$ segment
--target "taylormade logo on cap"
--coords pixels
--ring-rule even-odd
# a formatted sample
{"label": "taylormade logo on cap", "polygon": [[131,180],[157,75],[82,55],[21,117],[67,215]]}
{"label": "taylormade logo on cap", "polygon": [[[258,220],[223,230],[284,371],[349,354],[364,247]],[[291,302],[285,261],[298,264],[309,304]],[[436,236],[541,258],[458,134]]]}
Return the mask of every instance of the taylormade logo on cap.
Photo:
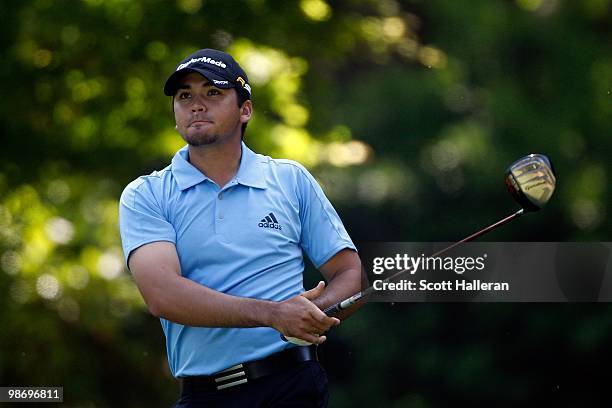
{"label": "taylormade logo on cap", "polygon": [[201,62],[210,64],[218,66],[225,69],[227,67],[226,64],[221,61],[217,61],[209,57],[202,57],[200,58],[192,59],[184,63],[179,65],[176,70],[177,71],[189,66],[190,65],[197,62]]}
{"label": "taylormade logo on cap", "polygon": [[248,77],[242,68],[233,58],[229,53],[209,48],[199,50],[187,56],[181,60],[173,73],[169,76],[164,85],[164,93],[169,96],[174,95],[180,83],[181,79],[186,71],[194,71],[199,73],[211,81],[217,86],[225,89],[233,87],[243,92],[249,100],[251,97],[251,88],[248,83]]}

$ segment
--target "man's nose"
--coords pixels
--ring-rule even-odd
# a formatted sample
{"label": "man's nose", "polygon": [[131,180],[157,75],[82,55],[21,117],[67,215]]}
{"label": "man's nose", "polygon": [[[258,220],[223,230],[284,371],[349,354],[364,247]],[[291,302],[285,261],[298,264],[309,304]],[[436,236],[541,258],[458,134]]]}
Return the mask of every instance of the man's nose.
{"label": "man's nose", "polygon": [[204,111],[206,110],[206,105],[202,98],[196,95],[193,99],[192,108],[191,108],[193,112]]}

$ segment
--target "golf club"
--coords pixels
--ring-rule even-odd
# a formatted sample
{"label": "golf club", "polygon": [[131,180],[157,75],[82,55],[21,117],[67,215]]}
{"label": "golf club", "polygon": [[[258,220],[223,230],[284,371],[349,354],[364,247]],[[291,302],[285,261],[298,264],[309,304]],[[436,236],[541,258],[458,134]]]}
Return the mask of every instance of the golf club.
{"label": "golf club", "polygon": [[[513,198],[523,207],[510,215],[490,225],[435,253],[430,257],[437,257],[463,243],[471,241],[521,216],[526,212],[532,212],[540,210],[550,199],[555,189],[556,179],[554,168],[548,157],[542,154],[530,154],[510,164],[505,173],[505,183]],[[361,299],[373,292],[375,288],[371,286],[342,301],[328,307],[323,311],[326,315],[331,316],[350,307]],[[297,338],[281,336],[283,339],[299,345],[306,345],[311,344]],[[406,269],[397,272],[384,280],[384,284],[411,270]]]}

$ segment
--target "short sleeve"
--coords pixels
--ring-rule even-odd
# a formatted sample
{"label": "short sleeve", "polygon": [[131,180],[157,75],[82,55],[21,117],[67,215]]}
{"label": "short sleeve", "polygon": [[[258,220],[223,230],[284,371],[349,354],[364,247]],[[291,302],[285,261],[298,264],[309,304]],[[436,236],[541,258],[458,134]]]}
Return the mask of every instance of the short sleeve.
{"label": "short sleeve", "polygon": [[126,187],[121,196],[119,207],[119,220],[121,240],[126,264],[132,251],[145,244],[158,241],[168,241],[176,244],[176,235],[174,227],[165,217],[159,201],[156,197],[149,182],[144,178],[139,178]]}
{"label": "short sleeve", "polygon": [[300,203],[300,219],[302,227],[301,238],[301,246],[317,269],[344,248],[356,249],[337,213],[314,178],[307,170],[300,166],[299,168],[298,180]]}

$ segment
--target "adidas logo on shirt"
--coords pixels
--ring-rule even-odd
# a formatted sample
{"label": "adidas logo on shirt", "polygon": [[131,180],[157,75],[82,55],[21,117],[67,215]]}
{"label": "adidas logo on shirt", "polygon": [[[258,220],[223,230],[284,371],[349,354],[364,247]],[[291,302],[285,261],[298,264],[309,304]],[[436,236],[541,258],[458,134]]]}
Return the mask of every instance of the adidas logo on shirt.
{"label": "adidas logo on shirt", "polygon": [[278,221],[272,212],[269,213],[269,214],[262,219],[261,220],[258,225],[261,228],[271,228],[279,230],[282,230],[282,228]]}

